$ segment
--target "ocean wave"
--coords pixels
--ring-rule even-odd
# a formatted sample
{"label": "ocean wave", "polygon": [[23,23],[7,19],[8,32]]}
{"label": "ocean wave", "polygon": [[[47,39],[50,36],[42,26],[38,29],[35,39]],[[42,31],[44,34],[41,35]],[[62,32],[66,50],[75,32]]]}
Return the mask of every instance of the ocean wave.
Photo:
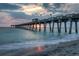
{"label": "ocean wave", "polygon": [[27,42],[17,43],[13,43],[4,45],[0,45],[0,50],[11,50],[23,48],[30,48],[35,47],[40,45],[41,46],[51,44],[58,44],[62,42],[67,42],[77,40],[79,40],[78,37],[79,39],[79,35],[77,34],[70,34],[72,35],[67,35],[60,39],[55,40],[51,40],[53,39],[51,38],[48,39],[52,39],[47,41],[46,39],[46,41],[44,40],[40,41],[42,40],[36,41],[32,41],[28,42],[27,40]]}

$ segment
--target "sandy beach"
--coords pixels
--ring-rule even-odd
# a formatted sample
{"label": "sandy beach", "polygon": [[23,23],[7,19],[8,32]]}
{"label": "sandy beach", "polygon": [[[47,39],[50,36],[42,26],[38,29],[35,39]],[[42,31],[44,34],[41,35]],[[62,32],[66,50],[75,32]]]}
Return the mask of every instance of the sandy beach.
{"label": "sandy beach", "polygon": [[[66,43],[60,43],[60,44],[58,44],[53,47],[52,45],[49,45],[48,48],[46,48],[46,51],[43,52],[43,53],[36,53],[36,54],[34,54],[35,56],[37,55],[37,56],[40,56],[41,55],[41,56],[79,56],[79,40],[75,40],[76,41],[66,42]],[[33,54],[32,55],[33,55]]]}
{"label": "sandy beach", "polygon": [[[58,44],[50,45],[40,46],[26,49],[25,48],[14,50],[8,51],[4,52],[6,51],[2,51],[1,50],[0,55],[5,56],[78,56],[79,54],[79,40],[75,40],[67,42],[62,43],[64,42]],[[8,52],[8,53],[7,54],[7,52]]]}

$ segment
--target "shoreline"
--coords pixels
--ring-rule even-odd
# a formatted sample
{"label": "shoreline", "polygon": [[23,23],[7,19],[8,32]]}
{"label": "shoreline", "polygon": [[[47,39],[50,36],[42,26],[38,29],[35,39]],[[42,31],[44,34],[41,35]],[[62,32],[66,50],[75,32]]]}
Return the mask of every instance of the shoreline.
{"label": "shoreline", "polygon": [[[28,48],[28,49],[22,48],[22,49],[16,49],[16,50],[8,51],[5,53],[5,51],[3,51],[4,53],[2,54],[2,56],[79,56],[79,40],[73,40],[73,41],[69,41],[69,42],[63,42],[58,44],[55,44],[53,45],[51,44],[51,45],[39,46],[42,47],[43,50],[39,51],[36,50],[37,47],[34,47],[34,48],[32,47],[32,48]],[[1,54],[0,55],[1,55]]]}
{"label": "shoreline", "polygon": [[[67,57],[68,55],[72,55],[73,56],[73,55],[79,55],[79,39],[78,38],[79,38],[79,35],[77,34],[77,35],[68,35],[61,38],[58,38],[58,40],[55,40],[55,41],[51,41],[49,43],[46,43],[46,45],[37,46],[37,44],[36,43],[39,43],[39,42],[36,42],[32,47],[26,48],[27,47],[27,44],[24,46],[24,45],[19,44],[19,47],[22,47],[18,49],[16,49],[16,47],[18,47],[18,46],[16,46],[16,44],[13,45],[4,45],[2,46],[3,49],[2,50],[0,49],[0,55],[2,55],[2,56],[19,56],[22,55],[22,56],[30,56],[31,55],[31,56],[44,56],[45,54],[46,56],[54,56],[55,55],[55,56],[61,55],[62,56],[66,55]],[[12,49],[14,48],[14,50],[8,50],[8,48],[11,48],[12,47]],[[42,44],[42,43],[45,44],[45,42],[40,42]],[[37,51],[37,48],[39,51]],[[50,38],[52,40],[52,38]],[[36,45],[35,47],[34,45]],[[7,50],[5,48],[7,48]],[[3,50],[4,48],[5,50]],[[25,44],[25,43],[22,43]],[[60,40],[58,41],[58,40]],[[51,44],[51,43],[53,43]],[[59,43],[57,44],[57,43]],[[1,29],[2,30],[2,29]],[[13,36],[12,37],[13,37]],[[56,44],[55,44],[56,43]],[[15,46],[16,46],[16,47]],[[34,47],[33,47],[34,46]],[[15,47],[15,48],[14,47]]]}
{"label": "shoreline", "polygon": [[[43,52],[44,52],[39,54],[40,53],[32,54],[31,56],[33,55],[33,56],[79,56],[79,40],[71,41],[70,42],[60,43],[53,46],[52,45],[48,45],[48,47],[51,47],[46,49],[46,51]],[[56,47],[53,49],[53,47]],[[50,48],[52,48],[50,49]]]}

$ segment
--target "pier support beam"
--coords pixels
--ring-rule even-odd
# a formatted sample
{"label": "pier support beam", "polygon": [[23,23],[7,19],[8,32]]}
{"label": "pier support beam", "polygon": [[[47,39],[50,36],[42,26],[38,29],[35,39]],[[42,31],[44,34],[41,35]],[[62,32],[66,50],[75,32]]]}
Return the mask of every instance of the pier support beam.
{"label": "pier support beam", "polygon": [[67,22],[65,20],[64,25],[65,29],[65,33],[67,33],[67,23],[66,25]]}
{"label": "pier support beam", "polygon": [[46,32],[46,23],[44,23],[44,32]]}
{"label": "pier support beam", "polygon": [[51,33],[51,23],[49,23],[49,28]]}
{"label": "pier support beam", "polygon": [[34,28],[34,23],[32,26],[33,30]]}
{"label": "pier support beam", "polygon": [[60,20],[60,24],[59,27],[60,25],[60,30],[59,30],[61,34],[61,28],[62,22]]}
{"label": "pier support beam", "polygon": [[75,33],[78,33],[77,22],[76,20],[75,23]]}
{"label": "pier support beam", "polygon": [[39,31],[41,31],[41,24],[39,22]]}
{"label": "pier support beam", "polygon": [[32,30],[36,30],[35,29],[34,25],[36,24],[33,24]]}
{"label": "pier support beam", "polygon": [[70,22],[69,34],[71,34],[72,30],[72,19]]}
{"label": "pier support beam", "polygon": [[37,32],[37,24],[35,24],[35,29]]}
{"label": "pier support beam", "polygon": [[31,30],[35,29],[34,28],[34,24],[31,24]]}
{"label": "pier support beam", "polygon": [[58,33],[60,33],[60,29],[59,22],[57,22],[57,25]]}
{"label": "pier support beam", "polygon": [[53,20],[52,27],[52,32],[54,32],[54,22]]}

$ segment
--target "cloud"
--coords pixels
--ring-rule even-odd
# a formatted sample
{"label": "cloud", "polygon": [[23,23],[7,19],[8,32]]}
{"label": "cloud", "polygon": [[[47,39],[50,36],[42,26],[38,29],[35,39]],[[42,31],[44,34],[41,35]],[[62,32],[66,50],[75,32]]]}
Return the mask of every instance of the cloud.
{"label": "cloud", "polygon": [[12,17],[8,16],[10,15],[4,12],[0,12],[0,25],[7,26],[9,26],[14,23],[14,20],[12,20]]}
{"label": "cloud", "polygon": [[11,16],[16,19],[28,19],[32,18],[28,15],[22,12],[6,12],[10,14],[10,16]]}
{"label": "cloud", "polygon": [[31,4],[25,5],[25,4],[21,6],[21,10],[25,13],[29,15],[35,14],[39,14],[37,15],[47,13],[47,10],[45,9],[41,6],[37,4]]}
{"label": "cloud", "polygon": [[73,4],[66,4],[66,8],[65,8],[68,13],[79,13],[79,4],[75,3]]}
{"label": "cloud", "polygon": [[0,10],[13,10],[21,8],[20,7],[20,6],[15,5],[17,4],[13,5],[15,4],[4,3],[0,3]]}
{"label": "cloud", "polygon": [[53,12],[54,14],[57,13],[79,13],[79,4],[75,3],[52,3],[54,4],[51,3],[49,4],[44,4],[43,7],[45,7],[49,12]]}
{"label": "cloud", "polygon": [[26,22],[28,22],[24,19],[17,19],[13,17],[8,13],[4,12],[0,12],[0,27],[10,27],[11,25],[18,24]]}
{"label": "cloud", "polygon": [[49,13],[50,15],[52,13],[56,15],[58,14],[69,13],[79,13],[79,4],[75,4],[74,2],[74,4],[68,3],[26,3],[22,4],[24,3],[17,4],[13,3],[15,4],[11,3],[13,4],[4,3],[0,3],[0,26],[9,26],[13,24],[25,23],[26,22],[31,21],[31,19],[36,18],[42,19],[50,17]]}

